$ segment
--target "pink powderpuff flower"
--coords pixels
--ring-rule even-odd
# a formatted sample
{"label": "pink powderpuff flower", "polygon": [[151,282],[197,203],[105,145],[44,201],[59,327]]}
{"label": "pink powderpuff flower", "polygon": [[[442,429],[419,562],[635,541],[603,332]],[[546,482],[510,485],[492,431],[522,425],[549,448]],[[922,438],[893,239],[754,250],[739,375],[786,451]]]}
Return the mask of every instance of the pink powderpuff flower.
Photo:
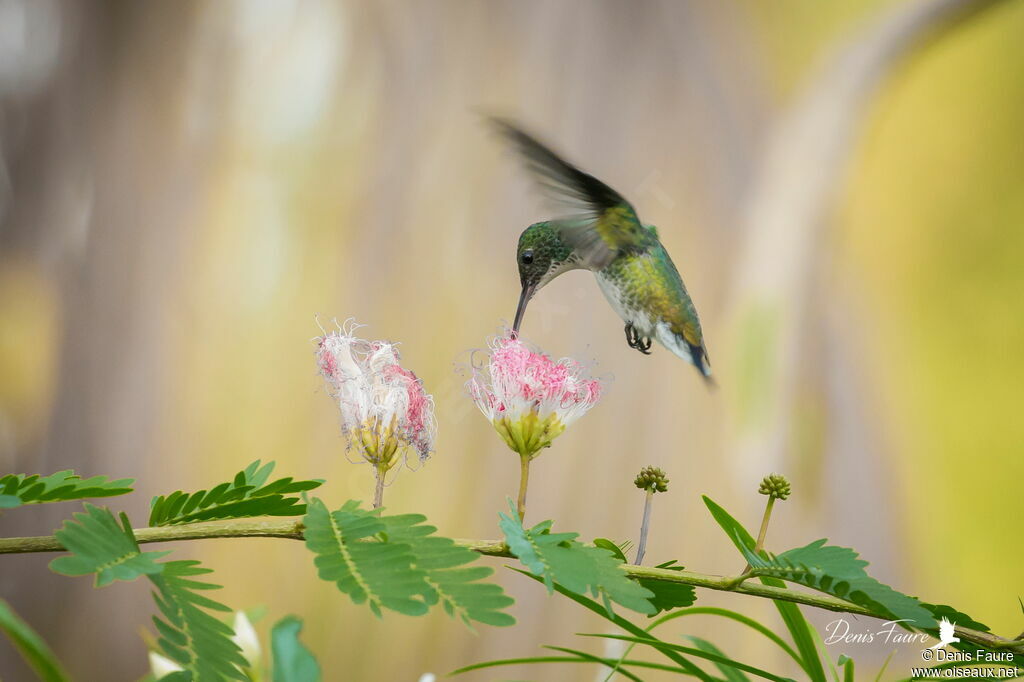
{"label": "pink powderpuff flower", "polygon": [[478,408],[488,418],[511,449],[524,457],[533,458],[569,425],[581,417],[597,403],[602,393],[602,383],[597,379],[591,378],[581,364],[571,359],[554,360],[548,356],[532,349],[518,338],[507,336],[495,339],[490,345],[490,355],[484,367],[476,368],[467,386]]}
{"label": "pink powderpuff flower", "polygon": [[411,450],[416,452],[421,462],[426,460],[433,449],[436,427],[433,411],[433,400],[414,373],[400,366],[396,345],[383,341],[367,341],[353,335],[359,325],[351,322],[318,338],[316,355],[318,367],[340,409],[343,432],[361,456],[376,468],[379,489],[383,486],[383,476]]}

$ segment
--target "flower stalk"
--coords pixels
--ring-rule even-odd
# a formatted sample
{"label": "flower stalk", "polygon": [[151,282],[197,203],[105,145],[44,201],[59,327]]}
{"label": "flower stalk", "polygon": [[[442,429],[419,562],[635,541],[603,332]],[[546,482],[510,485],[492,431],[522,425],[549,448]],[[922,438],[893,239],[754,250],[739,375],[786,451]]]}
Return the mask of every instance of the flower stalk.
{"label": "flower stalk", "polygon": [[648,490],[645,496],[645,500],[640,533],[640,539],[638,545],[635,562],[638,565],[642,565],[646,550],[653,496],[653,491]]}
{"label": "flower stalk", "polygon": [[524,455],[520,455],[520,461],[521,465],[520,472],[520,482],[519,491],[517,499],[517,510],[520,522],[524,519],[525,513],[527,493],[529,478],[529,469],[532,458]]}
{"label": "flower stalk", "polygon": [[[785,476],[774,473],[764,477],[757,492],[768,497],[754,549],[755,555],[763,550],[767,532],[774,504],[776,499],[786,500],[791,493],[791,486]],[[751,569],[749,562],[744,569],[743,574],[748,573]]]}
{"label": "flower stalk", "polygon": [[532,349],[514,335],[500,338],[492,342],[487,360],[481,367],[474,367],[473,374],[466,387],[480,411],[486,416],[509,449],[518,454],[520,459],[520,484],[517,499],[517,511],[521,522],[524,518],[531,462],[575,421],[597,403],[601,392],[601,382],[589,377],[580,364],[570,359],[554,360],[548,356]]}
{"label": "flower stalk", "polygon": [[656,492],[666,492],[669,480],[660,468],[648,466],[641,470],[633,482],[636,487],[646,492],[639,541],[635,561],[638,566],[642,564],[646,551],[653,497]]}

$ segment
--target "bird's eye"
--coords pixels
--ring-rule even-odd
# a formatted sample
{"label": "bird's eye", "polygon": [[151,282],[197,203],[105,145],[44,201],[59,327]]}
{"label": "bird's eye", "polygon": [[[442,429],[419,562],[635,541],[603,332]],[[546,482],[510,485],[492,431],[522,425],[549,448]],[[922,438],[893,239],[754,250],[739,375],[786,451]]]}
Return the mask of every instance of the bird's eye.
{"label": "bird's eye", "polygon": [[528,250],[523,252],[521,256],[521,260],[522,264],[527,265],[531,265],[534,259],[532,250]]}

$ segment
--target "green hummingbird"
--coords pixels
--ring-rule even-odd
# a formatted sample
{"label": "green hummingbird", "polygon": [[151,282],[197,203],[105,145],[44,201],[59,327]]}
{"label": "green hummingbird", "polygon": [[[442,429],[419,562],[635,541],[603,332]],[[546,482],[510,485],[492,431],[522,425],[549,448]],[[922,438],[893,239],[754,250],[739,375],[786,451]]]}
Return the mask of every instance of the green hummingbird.
{"label": "green hummingbird", "polygon": [[611,306],[625,323],[625,334],[630,347],[649,355],[653,338],[676,355],[694,365],[710,384],[711,370],[697,311],[671,258],[660,241],[656,227],[641,223],[634,208],[623,196],[601,181],[564,160],[546,146],[510,122],[494,119],[493,124],[521,155],[541,186],[557,201],[574,209],[569,217],[534,223],[524,230],[518,241],[517,260],[522,288],[513,324],[513,333],[518,334],[527,305],[537,291],[561,274],[576,269],[588,269],[594,273],[600,288]]}

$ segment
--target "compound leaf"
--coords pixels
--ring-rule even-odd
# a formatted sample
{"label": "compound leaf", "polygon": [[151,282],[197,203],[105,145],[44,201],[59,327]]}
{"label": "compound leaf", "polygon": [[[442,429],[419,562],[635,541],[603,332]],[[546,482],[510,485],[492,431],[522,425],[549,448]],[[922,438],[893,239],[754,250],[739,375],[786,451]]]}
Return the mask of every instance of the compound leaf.
{"label": "compound leaf", "polygon": [[0,509],[7,509],[29,504],[33,504],[115,496],[132,492],[133,479],[128,478],[113,480],[101,475],[83,479],[71,470],[63,470],[47,476],[19,474],[8,474],[0,477]]}
{"label": "compound leaf", "polygon": [[154,561],[170,552],[141,552],[127,517],[122,512],[120,526],[110,510],[85,503],[85,511],[75,513],[72,520],[67,520],[54,536],[72,553],[54,559],[50,564],[51,571],[70,576],[96,574],[95,585],[101,587],[117,580],[131,581],[144,574],[159,574],[164,568]]}
{"label": "compound leaf", "polygon": [[869,563],[860,559],[855,551],[849,548],[827,545],[824,538],[799,548],[792,549],[775,556],[768,554],[766,558],[744,547],[743,552],[755,573],[775,577],[812,588],[876,611],[894,619],[907,621],[907,625],[919,628],[935,628],[935,617],[917,599],[901,593],[869,576],[864,569]]}
{"label": "compound leaf", "polygon": [[608,613],[612,614],[611,601],[630,609],[645,614],[656,613],[650,600],[655,594],[627,576],[621,567],[624,563],[607,549],[585,545],[576,541],[577,533],[551,533],[552,521],[545,521],[529,529],[523,527],[513,506],[510,503],[510,515],[501,514],[499,523],[511,552],[534,574],[542,579],[551,593],[556,583],[577,594],[589,594],[602,600]]}
{"label": "compound leaf", "polygon": [[211,570],[200,566],[198,561],[178,560],[162,563],[163,572],[149,576],[155,587],[154,598],[161,615],[152,617],[159,634],[157,642],[163,654],[183,668],[185,672],[181,678],[199,682],[229,680],[249,680],[241,670],[249,665],[238,646],[232,639],[234,633],[231,627],[210,612],[231,612],[230,608],[200,593],[221,587],[198,579],[197,576],[208,574]]}
{"label": "compound leaf", "polygon": [[414,567],[414,557],[411,546],[405,543],[370,541],[363,540],[377,540],[386,529],[385,524],[375,512],[361,509],[358,502],[350,501],[334,512],[329,512],[321,500],[314,498],[309,504],[304,520],[306,545],[316,556],[314,562],[322,579],[333,582],[357,604],[367,603],[372,611],[379,616],[384,608],[408,615],[422,615],[428,611],[427,597],[433,592],[426,582],[425,572]]}
{"label": "compound leaf", "polygon": [[[691,606],[696,600],[696,592],[693,586],[685,584],[647,578],[638,578],[640,585],[651,591],[655,595],[649,600],[656,610],[652,616],[672,609]],[[656,568],[677,571],[682,571],[684,567],[676,564],[674,559],[655,566]]]}
{"label": "compound leaf", "polygon": [[306,506],[298,494],[317,488],[323,483],[319,480],[304,480],[296,481],[289,477],[278,479],[270,483],[266,483],[274,467],[274,461],[263,465],[258,459],[236,475],[231,482],[222,483],[210,489],[187,493],[180,490],[152,499],[149,526],[161,526],[216,519],[241,518],[260,516],[300,516],[306,513]]}
{"label": "compound leaf", "polygon": [[413,564],[415,568],[424,572],[429,589],[424,597],[431,606],[439,601],[450,615],[457,616],[468,625],[473,621],[495,626],[508,626],[515,624],[515,618],[502,611],[514,602],[497,583],[480,582],[494,573],[492,568],[484,566],[466,566],[480,559],[480,554],[468,548],[457,546],[451,539],[434,535],[436,528],[423,523],[426,517],[416,514],[380,517],[386,528],[386,541],[408,544],[414,556]]}

